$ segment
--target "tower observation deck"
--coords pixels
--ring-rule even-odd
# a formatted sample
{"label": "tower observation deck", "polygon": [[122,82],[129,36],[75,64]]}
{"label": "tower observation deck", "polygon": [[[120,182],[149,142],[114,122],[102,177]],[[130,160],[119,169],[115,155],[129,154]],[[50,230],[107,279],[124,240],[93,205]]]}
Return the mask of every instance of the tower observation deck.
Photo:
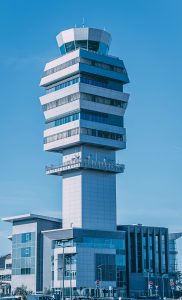
{"label": "tower observation deck", "polygon": [[47,63],[39,86],[45,87],[45,95],[39,98],[44,112],[45,119],[44,142],[44,150],[60,153],[60,165],[46,167],[46,175],[62,175],[62,210],[63,228],[76,227],[88,229],[109,230],[116,230],[116,174],[124,172],[124,165],[116,162],[116,151],[126,148],[126,132],[124,126],[124,114],[127,106],[129,95],[123,92],[123,87],[129,80],[123,61],[118,58],[108,55],[111,37],[107,31],[91,28],[74,28],[60,32],[57,36],[58,47],[61,53],[60,57]]}

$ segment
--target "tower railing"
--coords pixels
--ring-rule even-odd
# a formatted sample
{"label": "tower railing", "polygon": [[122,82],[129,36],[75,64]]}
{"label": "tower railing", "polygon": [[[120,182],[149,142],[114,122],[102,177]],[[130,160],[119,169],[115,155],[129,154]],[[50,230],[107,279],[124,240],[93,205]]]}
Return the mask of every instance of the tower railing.
{"label": "tower railing", "polygon": [[77,169],[90,169],[100,171],[104,171],[114,173],[123,173],[124,171],[124,165],[119,163],[104,161],[95,160],[85,159],[79,159],[75,160],[72,160],[61,164],[56,166],[52,165],[50,166],[46,166],[46,174],[49,175],[60,175],[60,176],[65,172],[72,171],[70,170]]}

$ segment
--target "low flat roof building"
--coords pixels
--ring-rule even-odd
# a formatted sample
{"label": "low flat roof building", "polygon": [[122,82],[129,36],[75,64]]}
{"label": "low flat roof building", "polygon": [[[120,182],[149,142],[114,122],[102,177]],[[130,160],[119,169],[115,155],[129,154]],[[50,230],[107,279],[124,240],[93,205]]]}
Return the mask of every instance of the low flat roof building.
{"label": "low flat roof building", "polygon": [[[122,225],[118,226],[118,230],[126,231],[126,246],[127,272],[128,292],[128,296],[135,297],[141,295],[158,294],[162,295],[163,289],[163,283],[165,287],[164,292],[165,296],[169,296],[169,246],[168,229],[162,227],[142,226],[142,224],[136,224],[132,225]],[[152,283],[150,287],[148,286],[150,281]],[[156,290],[157,285],[157,292]]]}
{"label": "low flat roof building", "polygon": [[1,287],[0,285],[1,291],[0,296],[10,295],[11,293],[11,286],[12,268],[12,257],[10,253],[9,254],[1,256],[0,259],[0,279]]}
{"label": "low flat roof building", "polygon": [[34,292],[42,291],[43,277],[42,273],[43,271],[43,240],[41,232],[43,230],[53,229],[61,227],[61,220],[56,218],[47,217],[39,215],[30,214],[16,216],[3,218],[2,220],[8,222],[12,223],[12,284],[12,292],[18,287],[23,284],[30,290]]}
{"label": "low flat roof building", "polygon": [[[95,297],[98,289],[100,297],[109,296],[126,296],[126,288],[127,284],[126,277],[126,257],[125,236],[125,232],[113,231],[93,230],[78,228],[73,228],[71,229],[61,229],[44,231],[44,248],[47,249],[44,253],[44,265],[43,269],[44,277],[44,289],[52,289],[53,292],[59,292],[63,285],[63,268],[65,269],[64,280],[64,288],[65,296],[70,297],[70,288],[74,289],[72,292],[74,297],[86,296]],[[109,286],[112,287],[112,294],[109,290]],[[65,264],[63,267],[63,262],[65,259]],[[52,248],[52,257],[50,254]],[[51,269],[52,271],[52,280],[51,277]]]}
{"label": "low flat roof building", "polygon": [[182,238],[182,232],[177,232],[179,233],[169,233],[169,271],[171,275],[179,270],[178,259],[178,249],[177,245],[178,239]]}

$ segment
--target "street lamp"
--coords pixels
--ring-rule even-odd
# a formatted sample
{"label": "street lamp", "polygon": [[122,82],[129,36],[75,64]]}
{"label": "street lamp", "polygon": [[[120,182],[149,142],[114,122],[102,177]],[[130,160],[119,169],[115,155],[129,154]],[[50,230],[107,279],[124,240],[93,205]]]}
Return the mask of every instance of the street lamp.
{"label": "street lamp", "polygon": [[164,299],[164,290],[165,292],[164,283],[164,279],[166,275],[169,275],[165,273],[163,273],[161,274],[162,288],[162,299]]}
{"label": "street lamp", "polygon": [[71,266],[72,262],[72,258],[70,254],[69,258],[69,262],[70,266],[69,265],[70,269],[69,268],[70,275],[70,300],[72,300],[72,270]]}
{"label": "street lamp", "polygon": [[[72,254],[70,254],[68,258],[69,258],[69,272],[70,276],[69,274],[70,282],[70,300],[72,300],[72,275],[73,273],[71,265],[72,265]],[[75,252],[74,255],[76,254]]]}
{"label": "street lamp", "polygon": [[102,267],[105,265],[102,264],[100,265],[98,265],[97,268],[99,270],[100,274],[99,278],[100,276],[100,287],[101,289],[102,277]]}
{"label": "street lamp", "polygon": [[63,270],[63,274],[62,289],[62,298],[61,295],[61,288],[60,291],[60,300],[64,300],[64,282],[65,268],[65,254],[64,250],[65,248],[65,244],[70,240],[66,239],[65,239],[61,240],[62,245],[61,243],[61,245],[63,252],[62,251],[63,259],[63,267],[59,269],[62,269]]}
{"label": "street lamp", "polygon": [[105,265],[102,264],[100,265],[98,265],[97,268],[100,272],[100,282],[102,282],[102,267]]}
{"label": "street lamp", "polygon": [[[64,286],[65,270],[65,253],[64,249],[67,247],[72,247],[72,245],[68,245],[66,246],[65,244],[70,241],[72,241],[75,239],[73,238],[71,239],[65,239],[61,240],[61,242],[60,247],[64,250],[62,251],[63,259],[63,267],[59,269],[62,269],[63,271],[63,276],[62,280],[63,278],[62,285],[62,297],[61,295],[61,291],[60,294],[60,300],[64,300],[65,296],[64,298]],[[69,255],[70,261],[70,271],[69,269],[70,273],[70,300],[72,300],[72,281],[71,283],[72,278],[71,261],[71,254]],[[75,252],[74,255],[76,254]],[[61,280],[60,283],[61,285]],[[61,286],[60,287],[61,289]]]}
{"label": "street lamp", "polygon": [[147,276],[147,284],[148,296],[150,296],[150,284],[149,286],[150,276],[151,270],[146,270]]}
{"label": "street lamp", "polygon": [[148,291],[148,296],[150,296],[150,290],[149,283],[150,271],[148,269],[147,273],[147,277],[148,281],[147,279]]}

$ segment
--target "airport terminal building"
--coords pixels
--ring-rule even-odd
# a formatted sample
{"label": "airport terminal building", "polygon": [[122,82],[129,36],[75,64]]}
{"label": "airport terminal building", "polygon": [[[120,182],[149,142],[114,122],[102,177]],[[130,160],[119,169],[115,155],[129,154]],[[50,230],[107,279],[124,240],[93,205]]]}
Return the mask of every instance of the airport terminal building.
{"label": "airport terminal building", "polygon": [[46,64],[40,84],[45,90],[45,94],[40,99],[45,118],[44,143],[44,150],[60,154],[60,165],[46,167],[46,175],[62,176],[62,218],[58,219],[31,214],[7,218],[3,220],[12,223],[12,291],[23,283],[31,290],[35,292],[42,292],[47,288],[55,294],[62,293],[63,299],[67,297],[72,298],[84,296],[95,297],[123,297],[162,293],[163,287],[166,296],[170,293],[169,286],[169,248],[168,229],[138,225],[118,225],[116,218],[116,174],[124,172],[124,164],[116,160],[116,151],[126,149],[126,130],[124,126],[124,116],[129,97],[124,91],[124,87],[129,81],[126,69],[122,60],[109,54],[109,48],[111,40],[110,34],[103,30],[83,27],[62,31],[57,37],[58,46],[60,50],[60,57],[51,61]]}
{"label": "airport terminal building", "polygon": [[[8,272],[9,276],[3,277],[6,290],[10,292],[10,285],[13,292],[18,286],[25,285],[30,290],[34,292],[42,292],[49,290],[58,295],[62,293],[64,280],[64,291],[65,297],[98,296],[102,297],[123,295],[130,297],[152,294],[157,294],[162,296],[164,287],[164,296],[171,295],[170,284],[170,279],[174,278],[174,274],[177,270],[177,250],[175,244],[176,239],[181,237],[182,234],[168,234],[168,229],[166,228],[143,226],[141,224],[131,225],[122,225],[118,226],[116,231],[111,231],[89,230],[78,228],[63,229],[60,219],[31,214],[23,215],[6,218],[3,220],[12,223],[12,259],[8,255],[8,261],[12,262],[11,269],[9,262],[6,266],[6,270],[0,269],[0,274],[4,274]],[[64,259],[64,277],[63,274],[63,257]]]}

